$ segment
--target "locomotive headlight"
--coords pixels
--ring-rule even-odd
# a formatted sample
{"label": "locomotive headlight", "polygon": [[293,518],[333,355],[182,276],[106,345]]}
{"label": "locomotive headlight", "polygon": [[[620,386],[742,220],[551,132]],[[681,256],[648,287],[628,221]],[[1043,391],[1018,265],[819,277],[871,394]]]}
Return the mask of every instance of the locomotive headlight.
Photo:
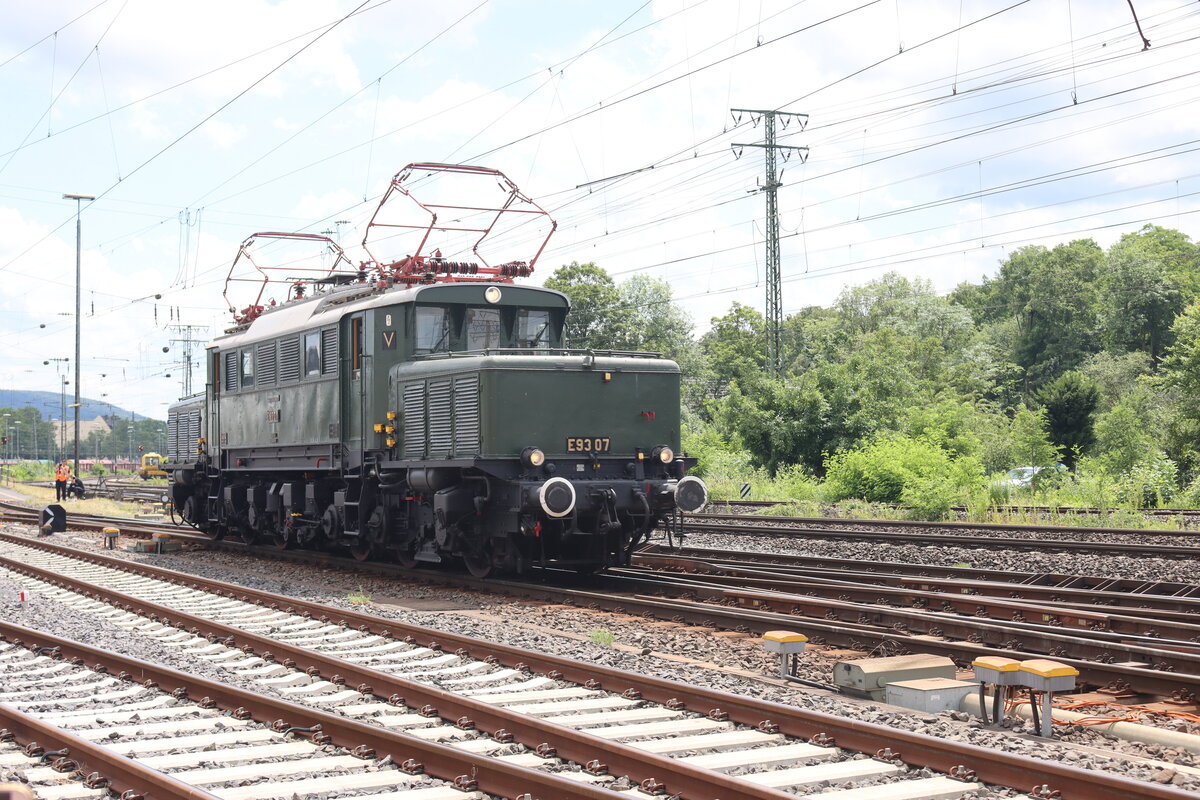
{"label": "locomotive headlight", "polygon": [[484,298],[490,304],[495,304],[500,301],[502,294],[500,288],[493,286],[489,286],[485,291]]}
{"label": "locomotive headlight", "polygon": [[662,445],[654,448],[652,452],[652,457],[664,464],[669,464],[674,461],[675,456],[673,450],[668,446]]}
{"label": "locomotive headlight", "polygon": [[545,461],[545,453],[538,448],[530,446],[525,448],[522,452],[521,457],[522,463],[527,467],[540,467]]}

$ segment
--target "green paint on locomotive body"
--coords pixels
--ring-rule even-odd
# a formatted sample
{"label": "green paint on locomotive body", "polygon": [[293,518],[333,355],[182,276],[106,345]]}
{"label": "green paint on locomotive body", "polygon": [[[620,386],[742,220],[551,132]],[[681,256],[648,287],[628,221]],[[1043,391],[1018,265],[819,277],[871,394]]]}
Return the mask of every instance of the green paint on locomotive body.
{"label": "green paint on locomotive body", "polygon": [[[680,423],[680,373],[674,361],[658,358],[576,353],[559,350],[546,352],[450,355],[442,358],[433,357],[398,365],[392,370],[393,407],[401,411],[401,453],[410,459],[513,458],[527,446],[539,447],[548,458],[587,461],[590,457],[631,459],[639,449],[648,455],[653,447],[666,444],[678,452]],[[420,394],[430,396],[430,387],[442,380],[454,380],[478,375],[478,447],[476,452],[454,451],[448,453],[429,446],[421,453],[412,449],[406,435],[413,428],[405,398]],[[457,432],[462,410],[473,415],[475,406],[455,396],[449,408],[451,425]],[[437,409],[429,408],[426,412],[431,419]]]}
{"label": "green paint on locomotive body", "polygon": [[[356,467],[369,457],[385,463],[515,457],[531,445],[556,458],[628,458],[662,444],[679,449],[680,375],[675,362],[646,354],[590,353],[563,350],[561,336],[569,301],[562,293],[537,287],[464,283],[384,290],[360,285],[339,289],[270,309],[248,326],[214,340],[208,350],[209,419],[204,420],[209,452],[223,468],[233,467],[237,458],[265,469],[335,469]],[[444,313],[444,341],[420,341],[417,315]],[[531,315],[544,314],[549,323],[532,348],[520,326]],[[485,316],[490,325],[486,348],[476,350],[471,319]],[[394,424],[396,445],[390,448],[376,424]],[[413,392],[424,395],[419,422]],[[499,290],[499,302],[488,302],[488,289]],[[423,429],[426,441],[413,443],[414,433]],[[451,425],[449,446],[441,427]],[[439,403],[450,404],[448,421]]]}

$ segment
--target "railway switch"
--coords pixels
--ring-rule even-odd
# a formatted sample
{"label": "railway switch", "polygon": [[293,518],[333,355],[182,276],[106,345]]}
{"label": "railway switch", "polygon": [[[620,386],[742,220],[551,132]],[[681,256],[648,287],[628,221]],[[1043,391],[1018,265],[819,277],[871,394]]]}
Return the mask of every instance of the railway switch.
{"label": "railway switch", "polygon": [[1021,685],[1029,688],[1031,693],[1031,704],[1035,725],[1038,726],[1038,707],[1040,698],[1041,709],[1040,734],[1046,737],[1052,736],[1053,693],[1074,690],[1079,672],[1074,667],[1045,659],[1034,659],[1021,662],[1018,669]]}
{"label": "railway switch", "polygon": [[781,677],[785,680],[795,677],[799,670],[799,655],[806,651],[808,639],[806,635],[795,632],[778,630],[765,632],[762,637],[765,649],[769,652],[780,653]]}

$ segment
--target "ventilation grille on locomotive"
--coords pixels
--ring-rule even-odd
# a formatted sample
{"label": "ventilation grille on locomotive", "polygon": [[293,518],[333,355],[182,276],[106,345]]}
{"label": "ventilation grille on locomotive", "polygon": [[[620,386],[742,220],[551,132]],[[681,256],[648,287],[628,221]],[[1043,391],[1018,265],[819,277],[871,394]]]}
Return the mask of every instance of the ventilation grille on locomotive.
{"label": "ventilation grille on locomotive", "polygon": [[403,453],[405,458],[414,459],[423,459],[426,445],[425,396],[425,388],[423,382],[405,384],[403,392],[404,424],[404,444]]}
{"label": "ventilation grille on locomotive", "polygon": [[224,358],[224,389],[227,391],[236,391],[239,384],[239,368],[238,355],[236,351],[228,351],[223,354]]}
{"label": "ventilation grille on locomotive", "polygon": [[322,355],[321,374],[326,375],[337,374],[338,352],[338,332],[335,328],[321,331],[321,343]]}
{"label": "ventilation grille on locomotive", "polygon": [[195,459],[197,443],[201,433],[201,412],[199,408],[194,410],[170,413],[168,420],[168,462],[186,462]]}
{"label": "ventilation grille on locomotive", "polygon": [[429,456],[435,458],[449,458],[451,454],[453,435],[453,404],[451,400],[451,382],[449,378],[430,380],[428,384],[428,410]]}
{"label": "ventilation grille on locomotive", "polygon": [[276,382],[276,346],[274,341],[259,343],[256,348],[256,381],[259,386],[270,386]]}
{"label": "ventilation grille on locomotive", "polygon": [[280,382],[295,381],[300,378],[300,352],[299,339],[295,338],[280,339],[279,346],[279,373],[278,377]]}
{"label": "ventilation grille on locomotive", "polygon": [[470,457],[478,454],[480,449],[480,406],[478,385],[479,381],[478,375],[456,377],[454,384],[454,408],[455,412],[454,451],[455,457]]}

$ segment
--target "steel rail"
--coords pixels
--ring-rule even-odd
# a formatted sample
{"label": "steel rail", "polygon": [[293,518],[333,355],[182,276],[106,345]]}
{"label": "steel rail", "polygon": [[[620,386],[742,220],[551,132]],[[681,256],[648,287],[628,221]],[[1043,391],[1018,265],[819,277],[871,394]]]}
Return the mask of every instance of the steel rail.
{"label": "steel rail", "polygon": [[667,548],[651,544],[634,555],[635,564],[640,557],[666,556],[750,568],[768,564],[774,569],[789,570],[801,575],[849,575],[857,579],[873,579],[889,581],[944,579],[977,581],[982,585],[1001,585],[1014,591],[1085,592],[1107,603],[1135,599],[1154,608],[1200,612],[1200,584],[1195,584],[1055,573],[1013,572],[993,569],[877,561],[691,547]]}
{"label": "steel rail", "polygon": [[[1064,533],[1145,535],[1156,537],[1176,537],[1195,538],[1200,534],[1196,531],[1180,529],[1132,528],[1120,528],[1089,526],[1040,525],[1021,523],[981,523],[953,521],[892,520],[825,517],[760,516],[758,520],[814,525],[847,526],[860,525],[869,527],[924,528],[977,531],[1014,531],[1034,533],[1043,533],[1050,531]],[[742,514],[701,513],[684,514],[685,521],[693,519],[709,519],[723,521],[746,521],[749,516]]]}
{"label": "steel rail", "polygon": [[[1000,513],[1053,513],[1079,516],[1115,512],[1126,512],[1128,509],[1109,509],[1092,507],[1050,506],[1030,506],[1008,505],[989,507]],[[745,500],[740,499],[712,499],[709,504],[713,508],[723,507],[772,508],[787,504],[793,501],[773,500]],[[1184,517],[1200,515],[1200,509],[1186,508],[1138,508],[1131,512],[1146,516],[1177,516]],[[964,513],[970,510],[967,506],[951,506],[950,511],[957,513]],[[882,504],[886,507],[903,511],[905,507],[893,504]]]}
{"label": "steel rail", "polygon": [[[678,575],[677,567],[707,586],[768,591],[865,604],[926,609],[999,620],[1009,617],[1017,623],[1032,619],[1065,630],[1073,630],[1090,638],[1132,637],[1136,639],[1171,640],[1185,646],[1192,645],[1200,653],[1200,617],[1183,615],[1173,619],[1159,612],[1139,613],[1131,609],[1118,612],[1094,605],[1054,603],[1033,604],[1027,600],[1001,598],[974,592],[974,586],[960,585],[958,592],[908,586],[899,587],[863,585],[848,580],[809,576],[798,577],[774,573],[768,570],[726,569],[723,574],[705,572],[686,560],[660,557],[656,569],[643,561],[652,574]],[[636,569],[627,573],[637,576]]]}
{"label": "steel rail", "polygon": [[135,796],[149,800],[217,800],[217,796],[182,782],[92,742],[41,721],[4,704],[0,704],[0,742],[10,737],[27,749],[33,757],[43,757],[35,752],[55,753],[57,759],[49,765],[59,772],[77,772],[87,777],[86,786],[95,789],[104,786],[119,796]]}
{"label": "steel rail", "polygon": [[[477,659],[493,658],[499,663],[614,693],[636,692],[641,698],[703,714],[722,713],[735,722],[813,740],[870,753],[901,749],[907,765],[973,776],[980,780],[1023,791],[1046,786],[1064,800],[1125,800],[1133,796],[1154,800],[1183,800],[1194,795],[1171,787],[989,749],[698,686],[498,644],[351,611],[332,610],[318,604],[210,580],[202,581],[181,573],[53,547],[45,547],[128,571],[158,577],[186,585],[207,585],[230,597],[320,617],[338,618],[339,623],[378,635],[407,636],[446,648],[456,648]],[[1166,674],[1122,665],[1091,665],[1087,662],[1059,659],[1076,666],[1092,666],[1118,677],[1154,682],[1161,694],[1170,695]],[[933,652],[950,652],[968,659],[997,651],[968,643],[940,643],[921,640],[922,647]],[[667,616],[696,614],[679,604],[637,599],[629,607],[656,611]],[[746,622],[756,621],[759,631],[781,624],[778,616],[732,612]],[[883,633],[879,637],[898,644],[906,638]],[[604,594],[574,593],[598,601],[609,599]],[[830,632],[845,630],[846,625],[820,625]]]}
{"label": "steel rail", "polygon": [[[908,533],[889,531],[848,530],[757,525],[719,525],[693,522],[693,518],[685,518],[684,531],[749,536],[777,536],[783,538],[821,538],[876,542],[894,542],[925,545],[959,545],[985,549],[1003,549],[1023,551],[1070,551],[1075,552],[1133,554],[1140,556],[1171,557],[1200,557],[1200,544],[1193,546],[1155,545],[1140,543],[1115,543],[1053,539],[971,536],[951,534]],[[779,517],[779,521],[814,524],[821,521]],[[1109,531],[1133,535],[1143,533],[1136,530]],[[978,531],[981,526],[965,526]],[[922,523],[922,527],[931,527],[930,523]],[[716,520],[720,516],[709,516]]]}
{"label": "steel rail", "polygon": [[[683,619],[698,625],[751,630],[760,633],[774,628],[800,626],[826,643],[858,649],[873,649],[864,642],[877,642],[900,652],[915,647],[968,663],[980,655],[999,653],[1022,660],[1031,652],[1049,655],[1077,667],[1085,684],[1160,696],[1200,696],[1200,659],[1174,650],[1142,646],[1119,638],[1106,644],[1068,636],[1055,627],[1012,623],[992,623],[950,615],[933,618],[933,612],[920,612],[826,601],[816,604],[802,597],[793,611],[802,611],[806,616],[767,612],[772,601],[745,599],[749,608],[735,609],[711,604],[614,594],[611,587],[625,586],[628,593],[697,591],[697,587],[674,577],[653,579],[615,576],[606,580],[607,591],[596,592],[494,580],[480,581],[460,576],[439,574],[436,581],[516,596],[549,596],[561,601],[670,619]],[[11,541],[52,550],[128,571],[161,569],[14,536]],[[312,563],[330,563],[328,557],[301,552],[298,556],[289,552],[279,557],[299,558]],[[167,579],[185,583],[198,581],[195,577],[163,569]],[[955,637],[942,641],[923,638],[914,643],[913,630],[929,635]],[[394,567],[365,565],[384,574],[398,574]],[[1119,661],[1148,664],[1151,669],[1111,663]],[[225,547],[244,551],[244,544],[220,543]],[[245,598],[252,591],[236,588]],[[278,602],[278,597],[259,602]]]}
{"label": "steel rail", "polygon": [[[131,658],[0,619],[0,638],[33,650],[47,651],[55,658],[64,658],[174,695],[180,699],[190,698],[201,702],[210,701],[216,708],[269,725],[278,732],[306,733],[314,743],[327,742],[353,751],[361,746],[378,758],[390,755],[394,764],[402,765],[411,760],[409,769],[451,782],[465,790],[473,788],[505,798],[531,797],[588,800],[612,800],[619,795],[601,788],[466,752],[460,749],[356,721],[338,715],[287,702],[138,659]],[[194,790],[178,797],[209,798],[208,794]],[[68,745],[74,759],[75,745]]]}
{"label": "steel rail", "polygon": [[[672,551],[653,545],[634,554],[632,563],[636,566],[672,569],[712,576],[751,576],[763,570],[798,581],[815,579],[959,594],[1001,596],[1013,599],[1026,599],[1091,609],[1120,608],[1124,614],[1158,614],[1181,621],[1200,621],[1200,585],[1144,582],[1122,579],[1043,573],[1005,573],[991,570],[799,556],[684,547]],[[1129,591],[1093,587],[1108,587],[1126,585]]]}
{"label": "steel rail", "polygon": [[[265,636],[256,634],[31,565],[0,557],[0,566],[108,603],[165,625],[179,628],[305,671],[317,677],[417,709],[462,727],[477,728],[497,737],[510,738],[538,752],[552,752],[582,766],[598,761],[614,774],[629,776],[635,783],[665,787],[685,798],[720,798],[724,800],[784,800],[791,795],[669,758],[467,697]],[[224,583],[217,591],[212,580],[189,578],[187,585],[234,597],[245,591]],[[429,631],[425,646],[435,650],[444,650],[443,635]],[[330,620],[329,609],[319,609],[321,619]]]}

